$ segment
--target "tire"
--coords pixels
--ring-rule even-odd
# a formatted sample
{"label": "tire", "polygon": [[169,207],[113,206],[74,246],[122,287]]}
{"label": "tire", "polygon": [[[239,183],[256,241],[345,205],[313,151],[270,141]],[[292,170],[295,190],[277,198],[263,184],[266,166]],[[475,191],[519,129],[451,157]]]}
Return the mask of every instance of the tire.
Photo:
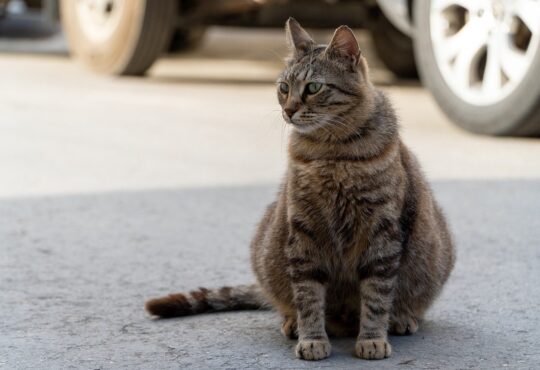
{"label": "tire", "polygon": [[403,78],[418,78],[415,59],[412,39],[397,29],[383,14],[379,12],[370,27],[375,50],[377,54],[386,67],[397,76]]}
{"label": "tire", "polygon": [[205,32],[206,31],[204,27],[198,27],[193,29],[188,30],[184,29],[177,29],[174,33],[171,39],[168,49],[168,53],[175,53],[194,49],[201,43],[204,38]]}
{"label": "tire", "polygon": [[61,16],[63,28],[68,40],[71,54],[95,71],[102,73],[116,75],[142,75],[150,68],[153,63],[168,47],[176,25],[177,9],[177,0],[112,0],[104,3],[111,4],[109,9],[97,12],[95,7],[88,7],[92,0],[81,1],[61,0]]}
{"label": "tire", "polygon": [[[446,67],[441,58],[437,58],[436,51],[442,44],[436,45],[436,29],[432,30],[430,17],[437,16],[432,14],[430,0],[415,0],[413,10],[415,25],[415,33],[414,48],[420,76],[423,83],[431,92],[442,109],[457,125],[471,132],[482,134],[522,136],[540,136],[540,85],[537,80],[540,73],[540,45],[533,44],[534,38],[531,38],[524,55],[529,58],[525,68],[519,68],[521,78],[514,78],[505,93],[497,93],[504,90],[509,82],[502,82],[499,89],[481,89],[477,90],[467,89],[471,84],[470,73],[478,69],[467,68],[466,88],[461,90],[452,85],[452,73],[457,73],[456,65],[464,47],[469,47],[474,42],[467,38],[467,44],[456,49],[458,57],[448,57],[454,68]],[[508,64],[508,58],[505,62],[500,48],[505,47],[502,42],[489,41],[484,52],[488,59],[490,48],[497,48],[492,55],[497,55],[499,68],[498,73],[491,76],[504,75],[504,65],[511,67],[518,64]],[[487,58],[484,60],[484,68],[479,71],[481,87],[484,86],[487,71]],[[479,11],[475,13],[479,18],[485,15]],[[497,80],[504,81],[505,77],[496,77]],[[490,40],[497,40],[489,33]],[[470,91],[478,91],[476,96]],[[472,18],[468,17],[466,22],[470,22]],[[474,35],[481,35],[476,30]],[[489,97],[498,96],[497,100]],[[476,4],[481,2],[472,2],[468,4]],[[536,41],[540,44],[540,37]]]}

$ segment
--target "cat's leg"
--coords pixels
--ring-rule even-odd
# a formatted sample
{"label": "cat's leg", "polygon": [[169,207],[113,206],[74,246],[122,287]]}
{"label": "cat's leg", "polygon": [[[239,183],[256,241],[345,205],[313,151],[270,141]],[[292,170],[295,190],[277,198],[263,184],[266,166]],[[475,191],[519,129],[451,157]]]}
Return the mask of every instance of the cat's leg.
{"label": "cat's leg", "polygon": [[399,241],[392,241],[391,235],[380,234],[384,231],[380,231],[372,237],[380,242],[372,246],[378,253],[361,268],[360,293],[360,324],[359,333],[356,345],[356,353],[358,357],[365,359],[382,359],[391,356],[391,347],[387,340],[387,334],[390,316],[401,255],[401,247]]}
{"label": "cat's leg", "polygon": [[377,292],[391,290],[392,281],[388,281],[384,283],[375,278],[369,278],[362,281],[361,286],[361,302],[360,327],[356,345],[356,353],[358,357],[365,359],[381,359],[391,356],[391,347],[387,340],[387,335],[389,316],[392,298]]}
{"label": "cat's leg", "polygon": [[[409,283],[407,273],[399,275],[397,284],[395,291],[395,296],[389,322],[389,333],[396,335],[407,335],[414,334],[418,329],[418,315],[416,315],[414,310],[415,306],[413,302],[416,299],[412,297],[409,292],[414,289],[411,285],[412,282]],[[407,268],[402,263],[401,268],[402,269]],[[415,297],[418,302],[418,297]],[[417,286],[421,284],[416,284]]]}
{"label": "cat's leg", "polygon": [[331,346],[325,328],[325,315],[324,311],[325,293],[325,286],[318,281],[310,280],[305,280],[293,284],[293,288],[295,296],[295,301],[297,309],[298,343],[296,347],[295,353],[298,358],[309,360],[320,360],[329,356],[331,352]]}
{"label": "cat's leg", "polygon": [[[442,284],[436,280],[430,265],[435,262],[422,258],[422,248],[428,245],[433,245],[430,240],[424,240],[418,241],[413,234],[409,241],[407,248],[409,253],[405,255],[401,262],[399,274],[395,292],[393,307],[390,317],[389,333],[400,335],[410,335],[418,332],[419,324],[424,316],[426,311],[436,298]],[[438,249],[433,246],[433,250]],[[415,256],[413,260],[410,256]]]}
{"label": "cat's leg", "polygon": [[314,242],[314,236],[305,225],[296,220],[292,225],[292,230],[287,247],[289,263],[288,271],[292,286],[294,304],[297,310],[296,317],[297,321],[298,341],[295,352],[296,357],[307,360],[320,360],[329,356],[331,352],[331,346],[325,328],[325,312],[326,284],[328,280],[328,275],[318,262],[311,259],[309,252]]}
{"label": "cat's leg", "polygon": [[[392,311],[390,317],[389,332],[398,335],[408,335],[416,333],[427,309],[431,304],[436,296],[436,293],[439,289],[436,284],[426,272],[430,270],[426,266],[422,264],[422,260],[418,258],[414,261],[410,261],[406,259],[401,261],[400,270],[396,287]],[[415,244],[410,244],[408,248],[413,249]]]}

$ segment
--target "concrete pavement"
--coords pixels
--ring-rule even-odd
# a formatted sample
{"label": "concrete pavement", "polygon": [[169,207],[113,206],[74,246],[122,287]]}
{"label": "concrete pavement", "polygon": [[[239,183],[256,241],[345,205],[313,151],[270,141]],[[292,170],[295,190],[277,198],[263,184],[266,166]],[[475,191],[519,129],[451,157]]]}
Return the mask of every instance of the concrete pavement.
{"label": "concrete pavement", "polygon": [[272,199],[284,168],[287,129],[282,124],[273,86],[283,52],[282,33],[258,30],[250,33],[215,29],[202,49],[183,57],[168,58],[157,64],[147,79],[116,79],[89,74],[62,55],[62,38],[53,42],[51,55],[29,42],[23,51],[11,41],[0,40],[0,167],[2,171],[0,190],[0,368],[169,369],[266,369],[368,368],[455,369],[535,369],[540,361],[540,273],[540,142],[536,140],[487,138],[469,135],[453,127],[419,85],[393,81],[383,69],[374,68],[375,79],[392,96],[401,118],[405,140],[419,157],[450,220],[458,245],[458,264],[445,290],[414,337],[391,337],[395,355],[385,361],[369,362],[353,358],[354,340],[334,340],[334,356],[322,362],[308,363],[293,359],[293,342],[280,337],[278,316],[271,312],[237,312],[158,321],[149,319],[142,309],[145,299],[170,292],[204,286],[253,282],[247,251],[251,233],[266,204]]}

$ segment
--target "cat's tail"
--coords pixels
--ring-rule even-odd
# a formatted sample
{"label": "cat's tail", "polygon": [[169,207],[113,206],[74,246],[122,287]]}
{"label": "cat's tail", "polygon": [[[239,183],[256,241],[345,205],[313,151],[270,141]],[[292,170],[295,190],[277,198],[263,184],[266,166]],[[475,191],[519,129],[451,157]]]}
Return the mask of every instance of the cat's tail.
{"label": "cat's tail", "polygon": [[269,309],[270,305],[263,295],[260,287],[256,284],[251,285],[242,285],[231,287],[226,286],[218,289],[212,289],[200,288],[197,290],[186,293],[171,294],[164,297],[152,299],[146,302],[146,310],[151,314],[159,317],[166,318],[191,315],[210,312],[241,310]]}

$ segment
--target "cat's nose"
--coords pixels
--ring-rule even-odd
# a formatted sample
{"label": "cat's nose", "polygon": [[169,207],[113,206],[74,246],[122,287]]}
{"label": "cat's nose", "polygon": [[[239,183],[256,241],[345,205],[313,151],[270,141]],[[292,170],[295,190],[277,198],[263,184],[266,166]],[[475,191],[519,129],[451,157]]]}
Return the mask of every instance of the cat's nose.
{"label": "cat's nose", "polygon": [[292,117],[298,110],[298,108],[294,107],[290,108],[285,108],[284,110],[286,114],[289,118],[293,118]]}

